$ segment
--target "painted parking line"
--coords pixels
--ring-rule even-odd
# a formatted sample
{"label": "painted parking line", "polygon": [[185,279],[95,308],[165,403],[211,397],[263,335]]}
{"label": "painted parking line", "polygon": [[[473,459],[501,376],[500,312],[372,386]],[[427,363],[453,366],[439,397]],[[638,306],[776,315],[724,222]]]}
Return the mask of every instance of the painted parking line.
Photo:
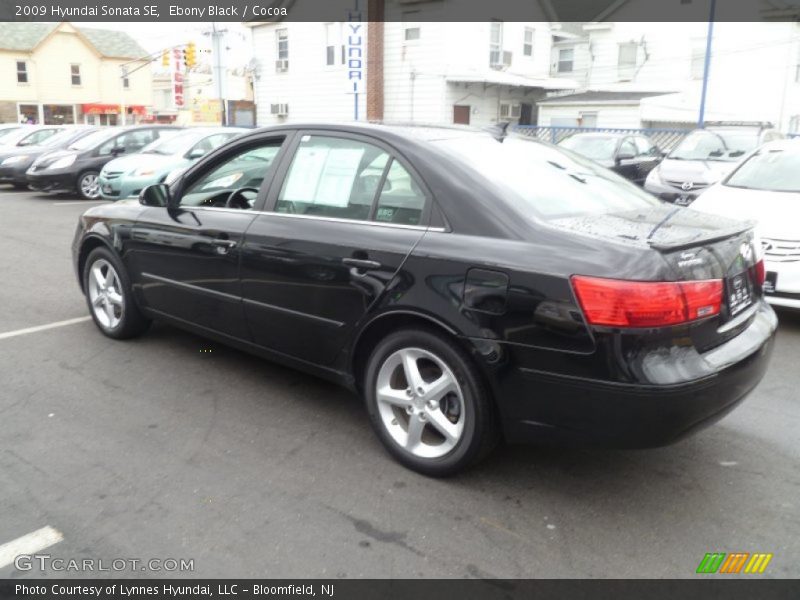
{"label": "painted parking line", "polygon": [[0,546],[0,568],[1,568],[13,563],[17,556],[34,554],[43,550],[63,540],[63,534],[52,527],[46,526]]}
{"label": "painted parking line", "polygon": [[82,205],[95,204],[110,203],[110,201],[104,200],[85,200],[81,201],[76,201],[60,202],[58,201],[51,203],[55,206],[67,206]]}
{"label": "painted parking line", "polygon": [[91,319],[91,315],[82,317],[66,320],[28,328],[2,333],[0,333],[0,340],[18,336],[24,335],[75,324],[87,321]]}

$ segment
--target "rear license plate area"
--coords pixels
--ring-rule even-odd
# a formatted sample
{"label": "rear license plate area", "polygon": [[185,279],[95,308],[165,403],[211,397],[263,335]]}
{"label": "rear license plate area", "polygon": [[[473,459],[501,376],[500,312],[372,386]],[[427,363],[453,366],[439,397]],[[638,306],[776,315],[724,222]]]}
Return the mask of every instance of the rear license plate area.
{"label": "rear license plate area", "polygon": [[777,272],[767,271],[764,283],[763,288],[765,294],[774,294],[777,289]]}
{"label": "rear license plate area", "polygon": [[749,278],[746,272],[730,277],[727,281],[727,286],[728,306],[731,316],[735,316],[752,304],[753,300],[752,286]]}

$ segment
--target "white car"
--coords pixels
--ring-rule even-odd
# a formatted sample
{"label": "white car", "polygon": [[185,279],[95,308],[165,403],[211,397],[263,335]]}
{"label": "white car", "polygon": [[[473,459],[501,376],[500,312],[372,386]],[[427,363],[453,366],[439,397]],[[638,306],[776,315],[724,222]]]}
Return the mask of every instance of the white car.
{"label": "white car", "polygon": [[692,209],[745,220],[758,221],[757,233],[761,239],[764,256],[766,275],[764,289],[767,299],[771,304],[800,310],[800,140],[782,140],[765,144],[754,152],[729,175],[717,184],[709,188],[694,201]]}

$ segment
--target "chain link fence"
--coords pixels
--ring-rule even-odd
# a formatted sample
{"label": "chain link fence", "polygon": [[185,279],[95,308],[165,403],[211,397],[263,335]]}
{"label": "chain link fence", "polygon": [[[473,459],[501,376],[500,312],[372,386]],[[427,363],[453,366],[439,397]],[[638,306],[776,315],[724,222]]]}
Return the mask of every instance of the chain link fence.
{"label": "chain link fence", "polygon": [[570,136],[579,133],[622,133],[634,135],[644,135],[651,139],[662,151],[669,152],[692,130],[684,129],[644,128],[640,129],[624,128],[602,128],[555,126],[538,126],[518,125],[512,129],[519,134],[534,137],[542,141],[556,144]]}

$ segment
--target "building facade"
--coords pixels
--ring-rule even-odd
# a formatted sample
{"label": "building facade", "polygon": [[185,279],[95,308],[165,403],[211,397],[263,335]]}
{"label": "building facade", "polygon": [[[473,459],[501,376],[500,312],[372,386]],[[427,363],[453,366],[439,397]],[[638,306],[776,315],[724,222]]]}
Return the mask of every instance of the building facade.
{"label": "building facade", "polygon": [[78,26],[65,22],[57,24],[31,23],[0,23],[0,106],[0,122],[24,122],[50,124],[132,124],[145,118],[152,104],[152,77],[149,59],[141,60],[147,53],[126,33]]}

